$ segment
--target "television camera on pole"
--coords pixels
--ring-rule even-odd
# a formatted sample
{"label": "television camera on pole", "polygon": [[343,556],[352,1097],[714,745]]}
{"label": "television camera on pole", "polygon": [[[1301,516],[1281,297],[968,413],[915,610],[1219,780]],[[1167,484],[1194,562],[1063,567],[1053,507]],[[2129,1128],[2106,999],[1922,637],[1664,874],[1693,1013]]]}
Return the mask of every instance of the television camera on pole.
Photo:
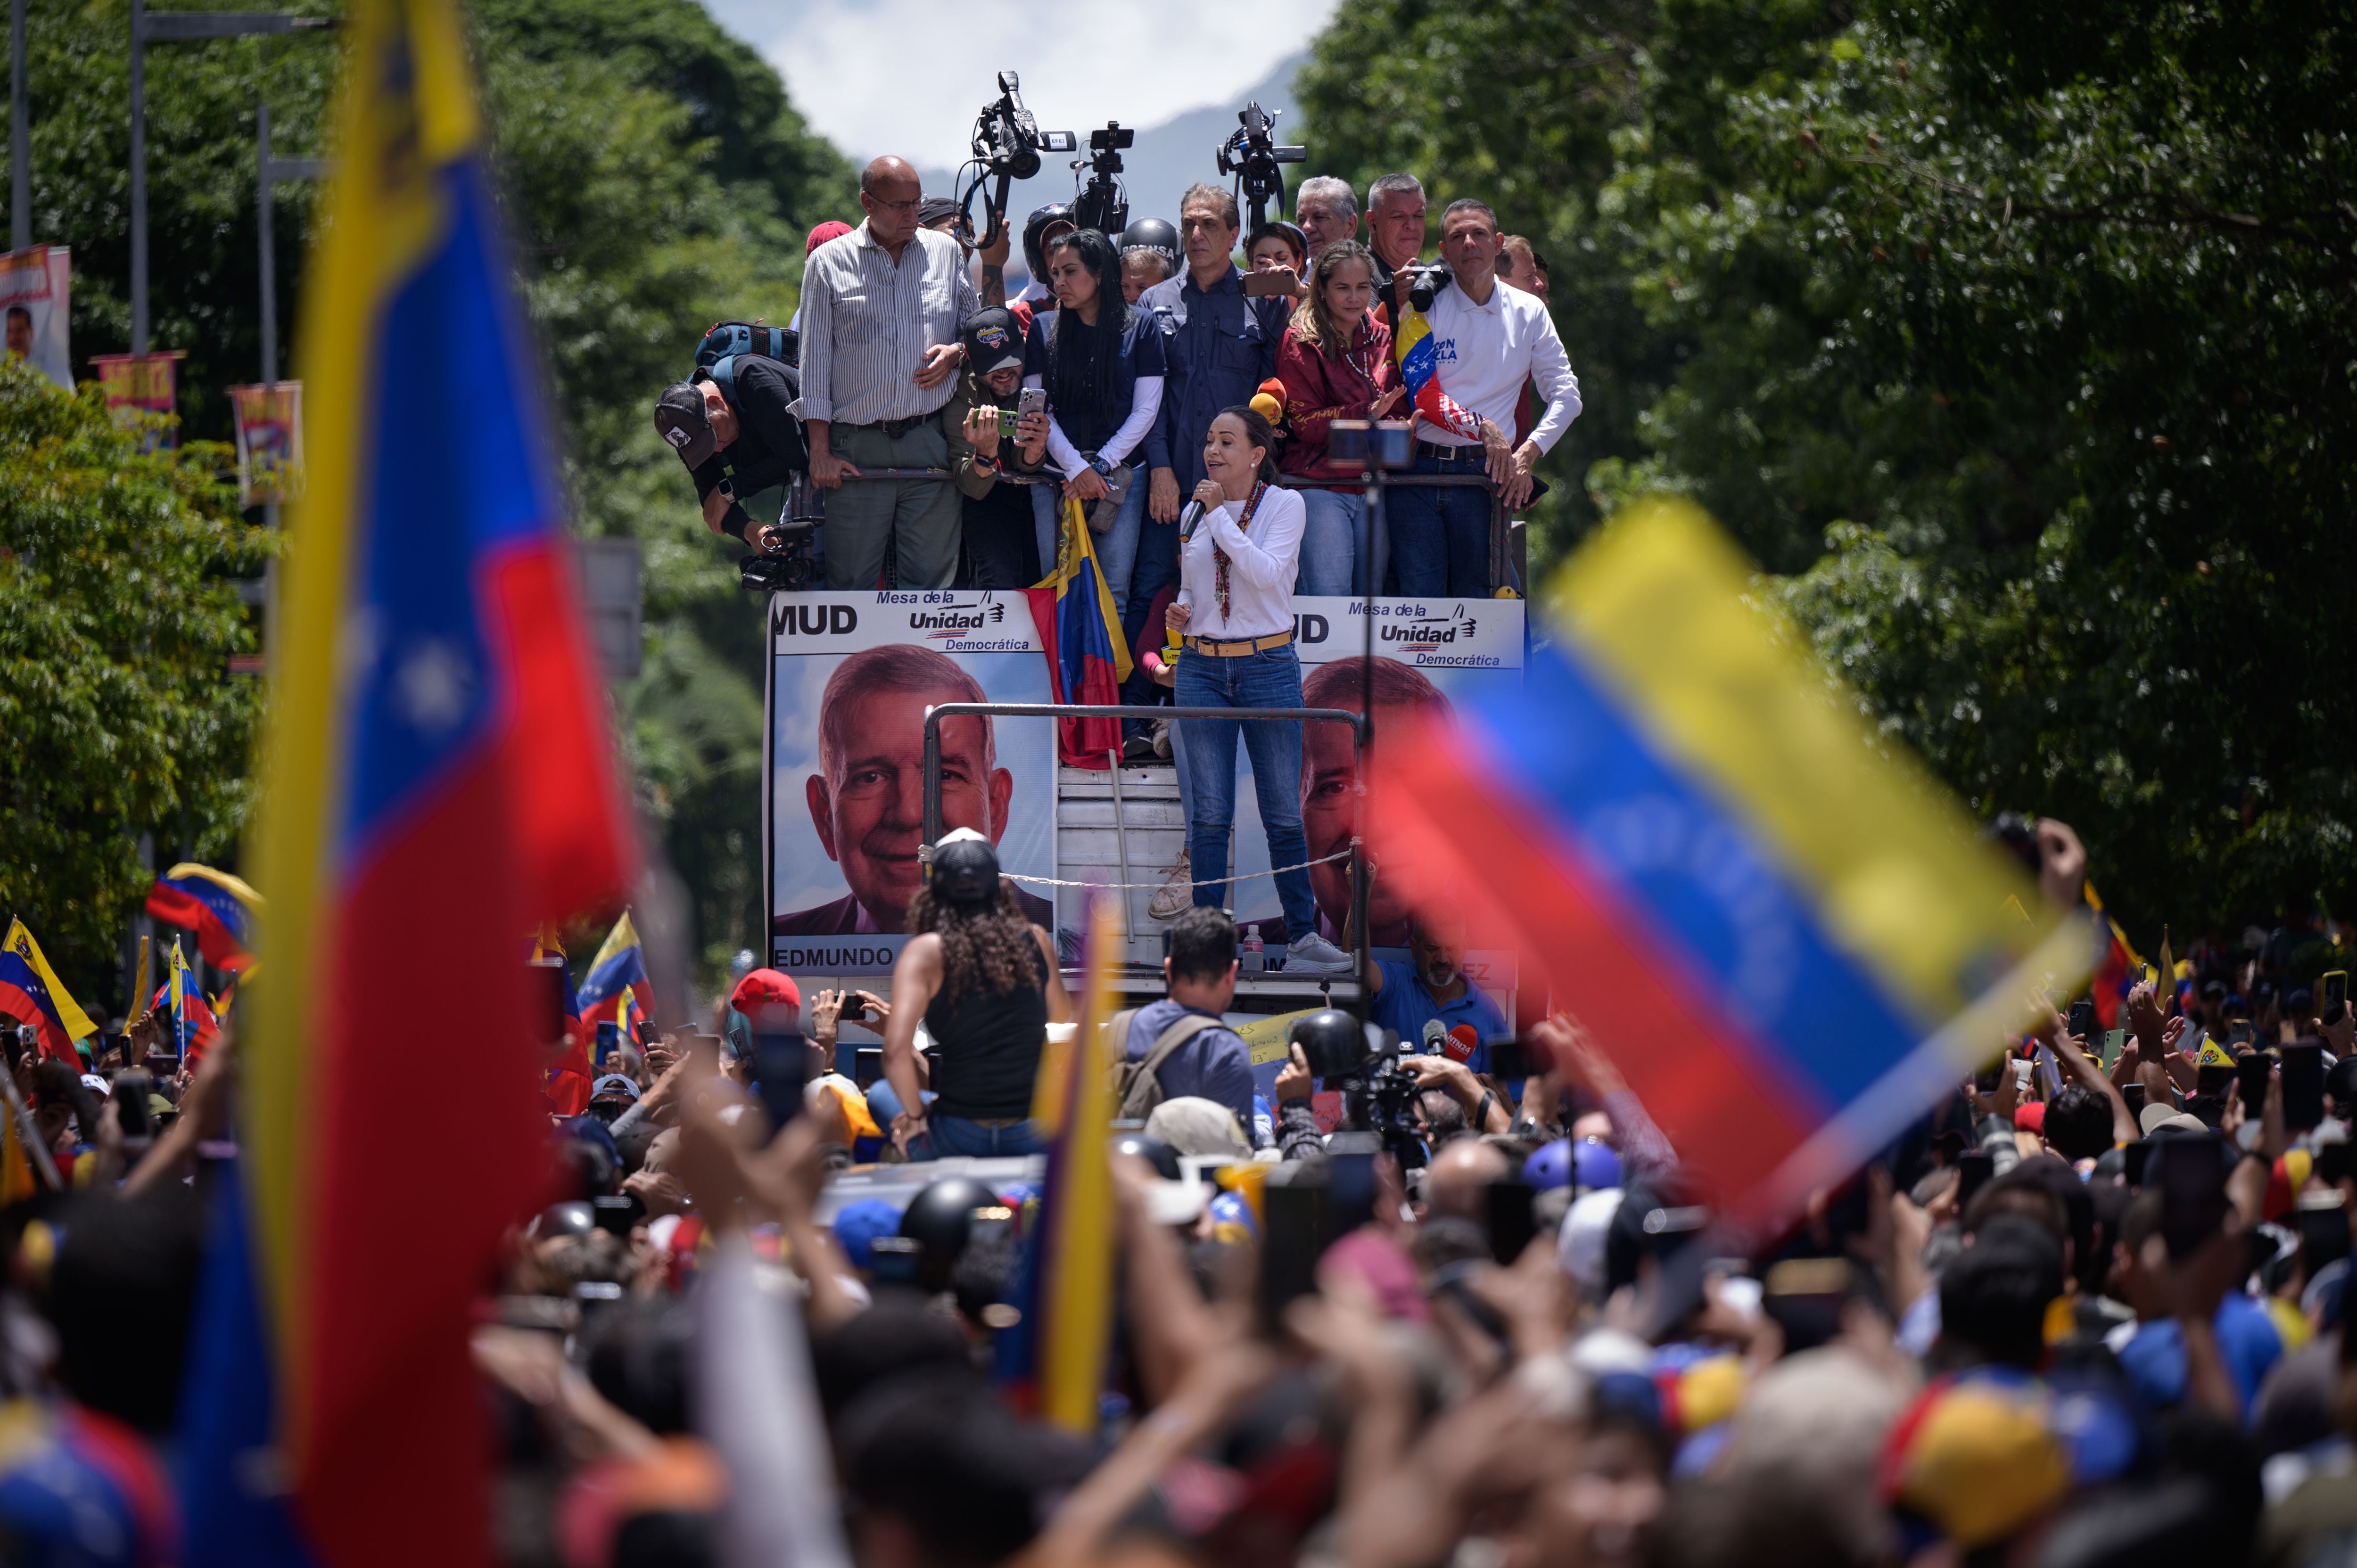
{"label": "television camera on pole", "polygon": [[[1019,94],[1019,75],[1006,70],[997,73],[998,98],[985,105],[978,115],[971,145],[973,157],[959,170],[963,190],[956,199],[966,228],[981,249],[993,245],[1004,231],[1010,182],[1029,179],[1040,171],[1040,153],[1076,151],[1076,138],[1069,132],[1040,132],[1035,116],[1023,105]],[[985,195],[986,224],[978,230],[974,223],[971,205],[977,192]],[[996,190],[985,191],[985,182],[996,178]]]}
{"label": "television camera on pole", "polygon": [[1249,207],[1247,231],[1266,220],[1268,201],[1275,198],[1282,212],[1283,179],[1280,164],[1307,162],[1307,147],[1274,145],[1274,124],[1279,112],[1266,112],[1254,101],[1238,113],[1241,127],[1214,151],[1218,172],[1236,177],[1239,206]]}
{"label": "television camera on pole", "polygon": [[1134,145],[1135,132],[1114,121],[1099,130],[1092,131],[1089,140],[1090,158],[1071,165],[1075,171],[1089,170],[1088,179],[1078,186],[1073,212],[1076,228],[1097,230],[1117,243],[1129,220],[1125,191],[1119,178],[1123,169],[1121,151]]}

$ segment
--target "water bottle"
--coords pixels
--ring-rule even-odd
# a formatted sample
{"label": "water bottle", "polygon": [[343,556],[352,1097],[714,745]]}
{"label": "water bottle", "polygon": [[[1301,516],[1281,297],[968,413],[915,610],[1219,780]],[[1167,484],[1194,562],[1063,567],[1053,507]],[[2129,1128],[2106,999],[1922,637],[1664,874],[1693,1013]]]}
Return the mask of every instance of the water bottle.
{"label": "water bottle", "polygon": [[1262,973],[1265,968],[1264,943],[1257,928],[1247,928],[1240,944],[1240,973],[1254,975]]}

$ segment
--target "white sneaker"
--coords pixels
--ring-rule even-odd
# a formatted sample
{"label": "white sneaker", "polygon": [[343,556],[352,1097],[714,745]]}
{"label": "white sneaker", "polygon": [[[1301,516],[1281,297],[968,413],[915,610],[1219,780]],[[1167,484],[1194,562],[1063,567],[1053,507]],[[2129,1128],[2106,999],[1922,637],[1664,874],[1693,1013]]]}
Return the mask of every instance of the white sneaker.
{"label": "white sneaker", "polygon": [[1166,883],[1153,894],[1148,910],[1149,918],[1156,920],[1170,921],[1192,904],[1191,873],[1188,850],[1183,847],[1175,864],[1169,870]]}
{"label": "white sneaker", "polygon": [[1152,744],[1156,757],[1168,761],[1172,756],[1173,739],[1170,728],[1171,720],[1156,720],[1152,733]]}
{"label": "white sneaker", "polygon": [[1286,952],[1285,972],[1289,974],[1297,972],[1318,974],[1348,974],[1353,966],[1351,957],[1326,939],[1313,931],[1289,941]]}

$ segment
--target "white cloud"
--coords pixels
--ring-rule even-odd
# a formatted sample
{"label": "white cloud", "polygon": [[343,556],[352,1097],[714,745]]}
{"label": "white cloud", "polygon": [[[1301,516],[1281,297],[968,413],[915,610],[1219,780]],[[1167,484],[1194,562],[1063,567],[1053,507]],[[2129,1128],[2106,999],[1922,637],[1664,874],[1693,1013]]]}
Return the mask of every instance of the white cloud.
{"label": "white cloud", "polygon": [[996,72],[1011,67],[1021,73],[1023,98],[1045,129],[1082,132],[1117,118],[1124,125],[1151,126],[1186,111],[1222,102],[1259,81],[1329,20],[1338,0],[1201,0],[1184,7],[1069,0],[1051,5],[1011,0],[708,0],[719,20],[752,43],[782,72],[798,110],[856,164],[884,153],[899,154],[923,168],[951,167],[965,158],[975,113],[996,94]]}

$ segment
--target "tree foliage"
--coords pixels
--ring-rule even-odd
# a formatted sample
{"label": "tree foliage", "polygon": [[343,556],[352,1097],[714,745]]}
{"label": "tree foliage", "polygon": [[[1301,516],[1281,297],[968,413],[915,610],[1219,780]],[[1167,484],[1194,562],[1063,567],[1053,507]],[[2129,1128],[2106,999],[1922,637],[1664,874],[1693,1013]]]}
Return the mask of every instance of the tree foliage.
{"label": "tree foliage", "polygon": [[[2357,561],[2347,520],[2357,499],[2357,37],[2332,7],[1886,0],[1856,7],[1757,0],[1502,5],[1478,18],[1406,0],[1348,0],[1302,81],[1315,161],[1361,178],[1395,166],[1424,171],[1437,198],[1488,193],[1555,261],[1555,309],[1589,403],[1552,467],[1587,482],[1543,519],[1550,559],[1631,495],[1663,487],[1695,495],[1777,575],[1771,584],[1889,733],[1920,748],[1978,811],[2046,811],[2082,827],[2111,901],[2155,929],[2357,896],[2349,629],[2333,599]],[[1539,90],[1566,105],[1546,131],[1512,134]]]}
{"label": "tree foliage", "polygon": [[225,850],[248,801],[246,761],[262,698],[258,681],[229,674],[230,657],[256,650],[256,623],[231,579],[258,573],[273,542],[242,521],[221,468],[229,455],[214,445],[143,457],[137,433],[117,429],[94,392],[70,397],[20,360],[0,360],[0,909],[25,918],[80,998],[93,1004],[106,993],[91,980],[111,971],[124,913],[146,893],[137,838],[152,829],[167,853],[181,842],[208,855]]}

